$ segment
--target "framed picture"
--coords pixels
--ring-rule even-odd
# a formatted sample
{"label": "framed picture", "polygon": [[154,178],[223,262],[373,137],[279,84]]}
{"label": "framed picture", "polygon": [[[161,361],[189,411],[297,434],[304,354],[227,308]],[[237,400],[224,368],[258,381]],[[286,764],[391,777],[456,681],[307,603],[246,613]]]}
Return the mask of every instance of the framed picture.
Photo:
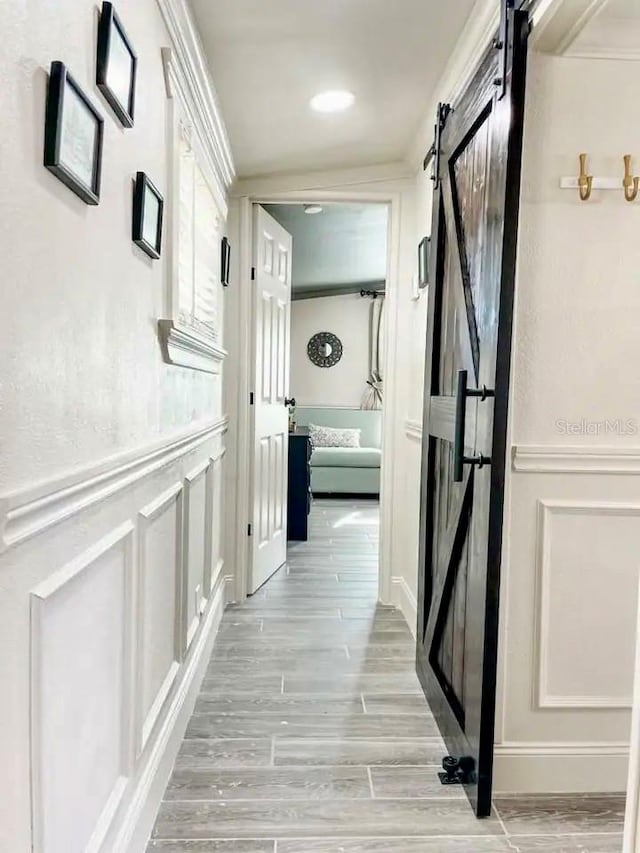
{"label": "framed picture", "polygon": [[99,204],[103,133],[103,119],[94,107],[62,62],[54,61],[51,65],[46,106],[44,152],[44,165],[87,204],[95,205]]}
{"label": "framed picture", "polygon": [[230,260],[230,244],[226,236],[222,238],[221,245],[221,284],[225,287],[229,286]]}
{"label": "framed picture", "polygon": [[422,288],[426,287],[428,283],[428,271],[429,257],[430,237],[424,237],[420,242],[418,248],[418,286]]}
{"label": "framed picture", "polygon": [[144,172],[138,171],[136,177],[133,199],[132,239],[142,250],[152,258],[156,259],[160,257],[161,247],[164,199],[160,193]]}
{"label": "framed picture", "polygon": [[103,2],[98,28],[96,83],[121,123],[125,127],[132,127],[134,123],[134,112],[137,57],[116,12],[111,2]]}

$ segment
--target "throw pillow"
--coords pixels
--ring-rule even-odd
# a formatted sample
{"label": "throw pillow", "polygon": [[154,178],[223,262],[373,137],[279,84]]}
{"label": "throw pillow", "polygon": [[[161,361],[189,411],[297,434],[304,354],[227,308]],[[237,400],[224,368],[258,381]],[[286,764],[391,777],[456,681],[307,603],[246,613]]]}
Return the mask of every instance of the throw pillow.
{"label": "throw pillow", "polygon": [[311,443],[313,447],[336,447],[359,448],[361,430],[348,428],[333,428],[319,425],[309,424],[309,435]]}

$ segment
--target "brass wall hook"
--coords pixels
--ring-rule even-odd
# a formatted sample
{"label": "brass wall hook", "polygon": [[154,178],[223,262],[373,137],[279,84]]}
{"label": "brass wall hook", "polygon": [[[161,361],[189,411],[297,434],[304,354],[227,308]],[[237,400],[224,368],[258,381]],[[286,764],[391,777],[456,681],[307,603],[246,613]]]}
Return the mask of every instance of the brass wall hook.
{"label": "brass wall hook", "polygon": [[625,200],[632,203],[636,198],[638,194],[640,185],[640,177],[631,175],[631,155],[624,155],[623,159],[624,163],[624,170],[623,187]]}
{"label": "brass wall hook", "polygon": [[587,155],[583,153],[579,155],[580,172],[578,179],[578,186],[580,199],[584,201],[588,200],[591,196],[593,177],[586,174],[586,161]]}

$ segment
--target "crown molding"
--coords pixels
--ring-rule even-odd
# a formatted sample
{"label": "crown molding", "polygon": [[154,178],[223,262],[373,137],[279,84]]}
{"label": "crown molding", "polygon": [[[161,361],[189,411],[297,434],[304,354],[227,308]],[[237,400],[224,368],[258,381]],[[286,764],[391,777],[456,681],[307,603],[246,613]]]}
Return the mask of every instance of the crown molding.
{"label": "crown molding", "polygon": [[224,189],[228,190],[235,177],[235,169],[230,145],[223,117],[202,44],[186,0],[157,0],[172,43],[171,49],[163,48],[163,58],[168,96],[173,98],[172,84],[166,72],[168,63],[175,65],[173,71],[174,79],[179,82],[182,96],[186,101],[203,142],[207,146],[219,180]]}
{"label": "crown molding", "polygon": [[421,169],[425,154],[433,140],[433,130],[436,110],[438,102],[455,103],[475,73],[500,24],[500,4],[495,0],[477,0],[470,14],[441,77],[427,102],[431,104],[423,118],[418,132],[414,138],[408,151],[407,160],[415,170]]}

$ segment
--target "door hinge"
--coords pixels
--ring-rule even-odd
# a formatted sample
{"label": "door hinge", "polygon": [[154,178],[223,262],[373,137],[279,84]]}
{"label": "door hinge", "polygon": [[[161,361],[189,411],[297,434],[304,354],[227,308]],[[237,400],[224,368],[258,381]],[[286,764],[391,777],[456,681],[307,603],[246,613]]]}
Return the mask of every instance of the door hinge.
{"label": "door hinge", "polygon": [[249,399],[250,405],[254,405],[254,393],[252,390],[249,395]]}
{"label": "door hinge", "polygon": [[252,525],[253,524],[249,523],[247,529],[247,535],[250,536],[252,535]]}
{"label": "door hinge", "polygon": [[256,277],[256,269],[257,268],[253,267],[251,269],[251,280],[254,281]]}

